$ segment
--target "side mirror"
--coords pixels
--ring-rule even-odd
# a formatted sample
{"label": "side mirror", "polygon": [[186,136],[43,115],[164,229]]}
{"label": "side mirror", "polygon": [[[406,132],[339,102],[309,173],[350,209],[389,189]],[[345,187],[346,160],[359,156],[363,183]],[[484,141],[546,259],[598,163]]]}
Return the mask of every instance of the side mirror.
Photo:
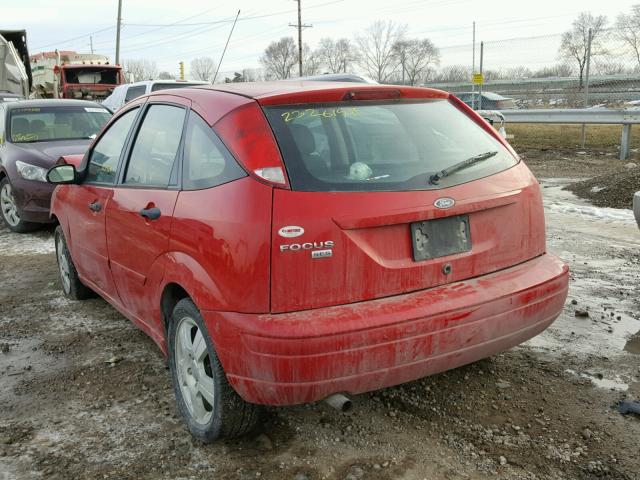
{"label": "side mirror", "polygon": [[68,184],[75,183],[77,178],[77,173],[74,165],[59,165],[52,168],[47,172],[46,177],[48,182],[54,184]]}

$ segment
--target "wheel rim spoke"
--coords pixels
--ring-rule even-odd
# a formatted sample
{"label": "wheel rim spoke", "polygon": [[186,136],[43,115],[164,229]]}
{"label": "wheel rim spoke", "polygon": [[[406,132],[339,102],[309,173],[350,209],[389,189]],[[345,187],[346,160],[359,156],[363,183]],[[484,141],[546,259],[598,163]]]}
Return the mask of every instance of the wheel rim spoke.
{"label": "wheel rim spoke", "polygon": [[[203,376],[197,385],[198,391],[200,394],[207,402],[212,407],[214,403],[214,392],[213,379],[205,375]],[[203,375],[204,373],[204,368],[200,374]]]}
{"label": "wheel rim spoke", "polygon": [[207,347],[205,342],[204,337],[199,329],[198,329],[193,342],[193,351],[195,360],[199,363],[202,362],[207,354]]}

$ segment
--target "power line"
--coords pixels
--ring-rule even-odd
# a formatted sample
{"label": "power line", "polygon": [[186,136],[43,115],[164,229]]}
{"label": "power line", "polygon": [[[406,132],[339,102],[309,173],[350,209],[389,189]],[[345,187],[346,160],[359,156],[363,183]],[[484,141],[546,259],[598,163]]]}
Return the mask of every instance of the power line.
{"label": "power line", "polygon": [[105,27],[105,28],[75,37],[66,40],[54,42],[52,43],[35,47],[32,47],[32,50],[38,50],[52,46],[55,46],[61,44],[65,44],[76,40],[83,39],[89,36],[104,32],[116,28],[115,26]]}

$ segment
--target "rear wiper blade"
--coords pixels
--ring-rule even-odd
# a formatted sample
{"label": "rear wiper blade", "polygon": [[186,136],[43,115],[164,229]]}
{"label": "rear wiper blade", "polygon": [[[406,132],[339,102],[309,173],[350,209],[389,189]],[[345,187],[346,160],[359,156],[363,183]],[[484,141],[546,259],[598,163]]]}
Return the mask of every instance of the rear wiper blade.
{"label": "rear wiper blade", "polygon": [[452,174],[488,159],[498,154],[498,151],[488,151],[471,157],[433,174],[430,178],[430,184],[437,184],[441,179],[446,177]]}

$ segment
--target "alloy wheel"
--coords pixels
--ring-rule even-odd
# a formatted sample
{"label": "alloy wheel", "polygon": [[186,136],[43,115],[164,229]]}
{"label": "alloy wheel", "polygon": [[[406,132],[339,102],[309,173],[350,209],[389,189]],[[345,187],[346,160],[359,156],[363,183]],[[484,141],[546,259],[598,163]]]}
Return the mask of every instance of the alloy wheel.
{"label": "alloy wheel", "polygon": [[0,191],[0,208],[6,222],[12,227],[16,227],[20,222],[20,218],[12,191],[11,183],[6,182]]}
{"label": "alloy wheel", "polygon": [[62,235],[58,235],[56,241],[56,250],[60,276],[64,292],[67,294],[69,294],[71,286],[70,269],[69,261],[65,253],[65,246],[64,241]]}
{"label": "alloy wheel", "polygon": [[212,418],[215,395],[215,387],[207,345],[202,332],[194,320],[189,317],[183,317],[179,322],[176,331],[176,338],[174,343],[176,368],[181,395],[191,416],[195,422],[201,425],[207,425]]}

